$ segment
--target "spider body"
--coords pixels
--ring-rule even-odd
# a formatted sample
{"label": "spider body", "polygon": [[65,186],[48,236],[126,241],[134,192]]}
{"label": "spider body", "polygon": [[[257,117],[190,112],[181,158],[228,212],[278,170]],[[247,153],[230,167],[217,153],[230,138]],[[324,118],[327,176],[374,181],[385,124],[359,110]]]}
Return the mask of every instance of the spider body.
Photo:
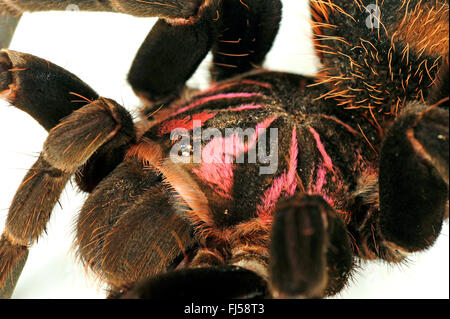
{"label": "spider body", "polygon": [[[311,1],[317,50],[325,66],[315,78],[256,69],[247,73],[254,64],[261,63],[277,29],[279,15],[261,29],[270,34],[258,35],[259,28],[228,29],[230,16],[209,3],[193,21],[178,13],[183,20],[162,20],[150,34],[137,56],[129,78],[135,90],[145,103],[140,121],[134,124],[127,111],[115,102],[101,97],[79,79],[59,67],[33,56],[6,50],[0,54],[1,96],[37,119],[50,133],[41,155],[25,177],[11,206],[0,248],[2,281],[7,283],[26,257],[28,243],[40,235],[65,184],[74,173],[79,188],[90,194],[80,213],[77,225],[77,243],[80,259],[111,287],[110,297],[157,297],[169,294],[179,296],[209,296],[208,283],[238,280],[244,285],[228,284],[218,297],[319,297],[339,293],[352,272],[354,257],[400,262],[408,253],[428,248],[436,239],[448,210],[448,95],[444,86],[448,79],[448,40],[441,35],[448,30],[448,1],[389,1],[379,7],[387,14],[377,17],[385,26],[379,29],[365,23],[367,3],[336,1]],[[215,81],[209,90],[180,95],[184,82],[210,47],[214,54],[212,74]],[[161,57],[161,40],[160,34],[171,35],[166,48],[180,48],[176,42],[191,46],[195,37],[201,47],[197,52],[176,54],[178,60],[188,54],[190,61],[181,68],[179,61],[173,65]],[[400,19],[406,15],[424,23],[436,23],[438,31],[418,43]],[[222,6],[240,4],[240,14],[260,19],[268,13],[254,2],[224,1]],[[204,34],[220,16],[225,22],[214,32]],[[50,79],[44,88],[35,84],[43,73]],[[173,289],[193,283],[198,287],[188,291]],[[147,65],[147,58],[157,56],[162,63]],[[279,10],[279,6],[263,4],[270,14]],[[168,68],[170,75],[155,81]],[[60,84],[53,88],[51,79],[60,79]],[[209,43],[210,33],[220,39]],[[430,9],[426,18],[422,9]],[[253,25],[248,18],[244,25]]]}
{"label": "spider body", "polygon": [[[120,290],[146,278],[171,269],[229,264],[248,267],[263,278],[269,277],[270,242],[273,213],[278,202],[294,196],[299,180],[306,194],[321,193],[329,203],[312,196],[310,205],[332,205],[340,210],[343,219],[351,217],[344,215],[353,209],[353,203],[344,201],[342,196],[357,184],[356,176],[371,170],[375,157],[366,149],[367,157],[344,146],[361,144],[361,134],[334,117],[312,112],[293,114],[284,108],[287,97],[283,94],[313,82],[300,76],[261,71],[218,84],[217,88],[202,93],[187,104],[155,113],[153,123],[145,122],[146,129],[133,147],[129,149],[123,162],[95,188],[80,213],[77,234],[82,260]],[[175,167],[168,159],[174,143],[171,139],[172,129],[187,128],[192,144],[196,143],[193,130],[210,126],[224,134],[202,141],[202,162],[194,163],[193,145],[179,141],[182,156],[190,160]],[[276,169],[268,175],[258,173],[264,164],[250,161],[251,151],[259,146],[258,141],[262,134],[276,134],[271,129],[277,128],[278,150],[290,150],[271,157],[278,163]],[[331,283],[340,288],[352,263],[349,255],[345,255],[333,277],[340,277]],[[236,133],[225,136],[225,129],[238,127],[243,130],[257,128],[247,136],[246,146]],[[143,259],[141,247],[152,247],[153,254]],[[337,131],[341,137],[339,141],[327,142]],[[236,163],[239,156],[244,154],[249,162]],[[235,150],[222,147],[234,142]],[[335,227],[344,230],[338,218]],[[350,250],[349,243],[345,243],[341,248]],[[187,205],[193,209],[182,213]],[[154,213],[149,213],[149,207],[154,207]],[[317,258],[324,258],[319,250]],[[320,216],[317,226],[323,224]],[[193,127],[196,119],[199,126]],[[317,280],[323,280],[322,273]],[[267,147],[266,152],[274,151]]]}

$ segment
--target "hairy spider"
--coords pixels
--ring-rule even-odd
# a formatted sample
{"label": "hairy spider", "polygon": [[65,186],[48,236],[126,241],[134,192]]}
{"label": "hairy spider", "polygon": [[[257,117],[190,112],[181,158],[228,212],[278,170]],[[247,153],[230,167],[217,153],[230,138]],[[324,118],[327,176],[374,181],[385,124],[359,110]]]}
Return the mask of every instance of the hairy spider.
{"label": "hairy spider", "polygon": [[[399,262],[407,253],[428,248],[438,236],[444,215],[448,213],[448,91],[448,2],[430,1],[383,2],[380,28],[374,27],[378,20],[367,21],[366,2],[312,1],[316,47],[324,66],[316,78],[258,70],[217,82],[207,91],[193,93],[155,113],[154,107],[176,98],[180,92],[162,98],[150,90],[135,89],[144,100],[143,121],[134,126],[127,112],[113,101],[102,99],[81,81],[46,61],[10,50],[2,53],[2,96],[14,105],[28,112],[50,131],[40,158],[24,179],[11,207],[0,251],[2,266],[8,269],[24,255],[30,239],[35,240],[40,234],[64,184],[74,172],[79,188],[91,193],[82,210],[77,230],[81,260],[110,285],[112,297],[126,292],[126,296],[148,297],[172,293],[177,285],[186,286],[194,279],[201,289],[211,281],[248,280],[243,286],[224,286],[223,297],[252,295],[299,297],[314,297],[334,294],[344,286],[353,266],[353,256]],[[170,132],[177,127],[189,128],[195,119],[204,127],[278,128],[278,170],[271,174],[260,174],[261,163],[230,164],[222,161],[228,153],[220,153],[220,161],[179,164],[167,160],[171,149]],[[213,78],[221,79],[217,65],[234,69],[234,59],[246,60],[245,55],[232,52],[224,63],[214,55]],[[59,78],[63,85],[39,86],[42,75]],[[202,146],[216,151],[222,140],[202,141]],[[91,101],[80,108],[68,91]],[[241,148],[248,152],[258,139],[254,134]],[[252,13],[252,1],[245,1],[245,9]],[[193,289],[180,294],[203,294]],[[74,112],[59,123],[67,110]],[[436,25],[433,33],[425,26]]]}

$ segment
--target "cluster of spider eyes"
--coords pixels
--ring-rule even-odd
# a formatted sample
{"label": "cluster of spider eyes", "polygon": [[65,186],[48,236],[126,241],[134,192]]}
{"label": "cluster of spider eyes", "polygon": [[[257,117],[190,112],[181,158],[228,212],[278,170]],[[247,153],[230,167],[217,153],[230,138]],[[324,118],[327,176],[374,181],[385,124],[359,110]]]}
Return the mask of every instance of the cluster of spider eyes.
{"label": "cluster of spider eyes", "polygon": [[179,150],[181,154],[180,155],[184,157],[189,157],[191,155],[192,151],[192,146],[188,144],[184,144],[184,143],[180,145]]}

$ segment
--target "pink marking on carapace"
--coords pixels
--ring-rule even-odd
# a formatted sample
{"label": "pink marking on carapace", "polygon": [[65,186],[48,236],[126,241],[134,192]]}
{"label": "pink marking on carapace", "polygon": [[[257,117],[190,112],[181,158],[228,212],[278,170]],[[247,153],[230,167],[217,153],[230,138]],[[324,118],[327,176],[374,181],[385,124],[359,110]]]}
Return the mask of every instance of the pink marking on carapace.
{"label": "pink marking on carapace", "polygon": [[[335,202],[329,195],[329,194],[323,192],[323,186],[327,183],[326,178],[326,176],[328,169],[322,165],[318,167],[316,175],[315,184],[311,183],[311,185],[309,189],[308,190],[308,194],[312,195],[317,194],[319,194],[330,206],[334,208],[335,206]],[[337,182],[340,183],[340,181]]]}
{"label": "pink marking on carapace", "polygon": [[258,217],[265,226],[270,223],[273,217],[273,213],[276,205],[281,195],[282,191],[286,184],[286,171],[282,175],[275,178],[271,185],[264,193],[261,198],[262,203],[257,207],[257,213]]}
{"label": "pink marking on carapace", "polygon": [[298,163],[298,149],[297,132],[295,127],[294,127],[292,132],[291,145],[289,153],[289,166],[287,175],[286,186],[287,196],[293,196],[297,187],[296,174]]}
{"label": "pink marking on carapace", "polygon": [[204,123],[215,116],[217,113],[200,113],[189,116],[182,119],[175,119],[164,122],[159,126],[158,137],[171,132],[178,129],[184,129],[188,131],[193,130],[194,121],[197,121],[201,123],[201,127],[203,127]]}
{"label": "pink marking on carapace", "polygon": [[260,109],[261,108],[265,106],[261,105],[247,104],[249,105],[244,105],[237,108],[229,109],[223,111],[232,111],[234,112],[246,110]]}
{"label": "pink marking on carapace", "polygon": [[330,197],[326,194],[321,194],[322,198],[333,208],[338,212],[340,211],[336,210],[335,203],[335,201]]}
{"label": "pink marking on carapace", "polygon": [[240,81],[241,84],[255,85],[269,89],[273,89],[272,88],[271,84],[263,82],[251,80],[247,80],[245,79]]}
{"label": "pink marking on carapace", "polygon": [[249,98],[257,96],[261,96],[261,94],[259,93],[227,93],[225,94],[219,94],[198,99],[186,106],[177,110],[173,115],[176,115],[187,111],[206,103],[217,100],[226,99],[245,98]]}
{"label": "pink marking on carapace", "polygon": [[234,172],[233,174],[234,165],[231,163],[212,163],[208,164],[203,164],[201,168],[192,170],[199,178],[207,184],[220,196],[227,199],[232,199],[231,191],[233,186],[233,182]]}
{"label": "pink marking on carapace", "polygon": [[334,172],[334,169],[332,161],[330,157],[327,153],[323,144],[318,133],[314,128],[310,127],[309,128],[309,129],[313,136],[316,142],[316,145],[319,151],[322,156],[325,167],[331,171]]}
{"label": "pink marking on carapace", "polygon": [[326,182],[326,175],[327,169],[324,167],[322,166],[318,168],[316,176],[316,181],[314,185],[312,187],[312,192],[315,193],[321,193],[322,189]]}
{"label": "pink marking on carapace", "polygon": [[[202,104],[210,102],[216,100],[224,99],[245,98],[249,98],[253,97],[262,96],[262,94],[258,93],[229,93],[225,94],[217,94],[217,95],[200,98],[183,107],[178,107],[178,105],[162,109],[154,114],[155,119],[158,124],[170,118],[179,114],[190,110],[202,105]],[[154,126],[157,123],[153,123]]]}
{"label": "pink marking on carapace", "polygon": [[236,158],[252,149],[256,145],[257,141],[263,130],[268,128],[277,117],[273,116],[268,118],[262,122],[257,124],[255,128],[255,134],[248,138],[248,143],[244,143],[237,132],[227,137],[217,137],[212,139],[202,150],[202,162],[199,168],[194,168],[192,171],[203,181],[216,191],[220,195],[225,197],[231,199],[231,191],[233,186],[234,168],[234,162]]}
{"label": "pink marking on carapace", "polygon": [[274,179],[270,187],[266,190],[261,198],[261,204],[257,208],[257,214],[262,223],[267,225],[267,224],[271,223],[276,205],[282,194],[283,189],[286,192],[285,197],[290,197],[294,195],[297,187],[297,182],[295,177],[298,164],[297,155],[298,157],[298,143],[297,139],[296,128],[294,127],[292,134],[290,151],[289,152],[289,163],[288,170],[283,172],[283,174]]}
{"label": "pink marking on carapace", "polygon": [[244,80],[237,81],[226,83],[220,85],[217,83],[212,84],[209,89],[200,92],[196,95],[200,95],[209,94],[207,93],[223,90],[232,87],[236,86],[249,85],[254,85],[258,86],[263,87],[270,90],[272,89],[272,86],[268,83],[257,81],[244,79]]}

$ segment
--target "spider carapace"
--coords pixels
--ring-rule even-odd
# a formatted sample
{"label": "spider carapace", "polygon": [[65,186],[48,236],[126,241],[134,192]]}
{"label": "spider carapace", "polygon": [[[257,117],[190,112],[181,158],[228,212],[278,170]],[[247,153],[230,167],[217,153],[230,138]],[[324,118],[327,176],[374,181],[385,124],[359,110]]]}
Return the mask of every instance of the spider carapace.
{"label": "spider carapace", "polygon": [[[3,297],[10,296],[26,259],[28,250],[45,229],[52,210],[67,182],[73,177],[81,190],[90,193],[79,215],[76,230],[76,244],[80,261],[109,285],[110,297],[140,298],[169,297],[322,297],[335,294],[345,286],[358,258],[401,262],[409,253],[423,250],[433,245],[448,214],[448,12],[448,1],[426,0],[310,0],[315,49],[323,65],[315,77],[270,71],[261,67],[277,33],[281,17],[280,1],[241,0],[79,1],[0,1],[0,11],[17,16],[26,11],[61,10],[75,2],[81,10],[109,11],[160,18],[138,51],[127,79],[143,103],[140,120],[134,122],[128,111],[111,99],[104,98],[71,73],[39,57],[4,49],[0,53],[0,97],[35,118],[49,133],[40,156],[24,178],[12,202],[0,243],[0,285]],[[212,51],[211,87],[203,92],[184,85],[208,52]],[[1,39],[6,44],[12,32],[4,32]],[[19,19],[8,18],[10,26]],[[221,289],[207,289],[212,283]]]}

